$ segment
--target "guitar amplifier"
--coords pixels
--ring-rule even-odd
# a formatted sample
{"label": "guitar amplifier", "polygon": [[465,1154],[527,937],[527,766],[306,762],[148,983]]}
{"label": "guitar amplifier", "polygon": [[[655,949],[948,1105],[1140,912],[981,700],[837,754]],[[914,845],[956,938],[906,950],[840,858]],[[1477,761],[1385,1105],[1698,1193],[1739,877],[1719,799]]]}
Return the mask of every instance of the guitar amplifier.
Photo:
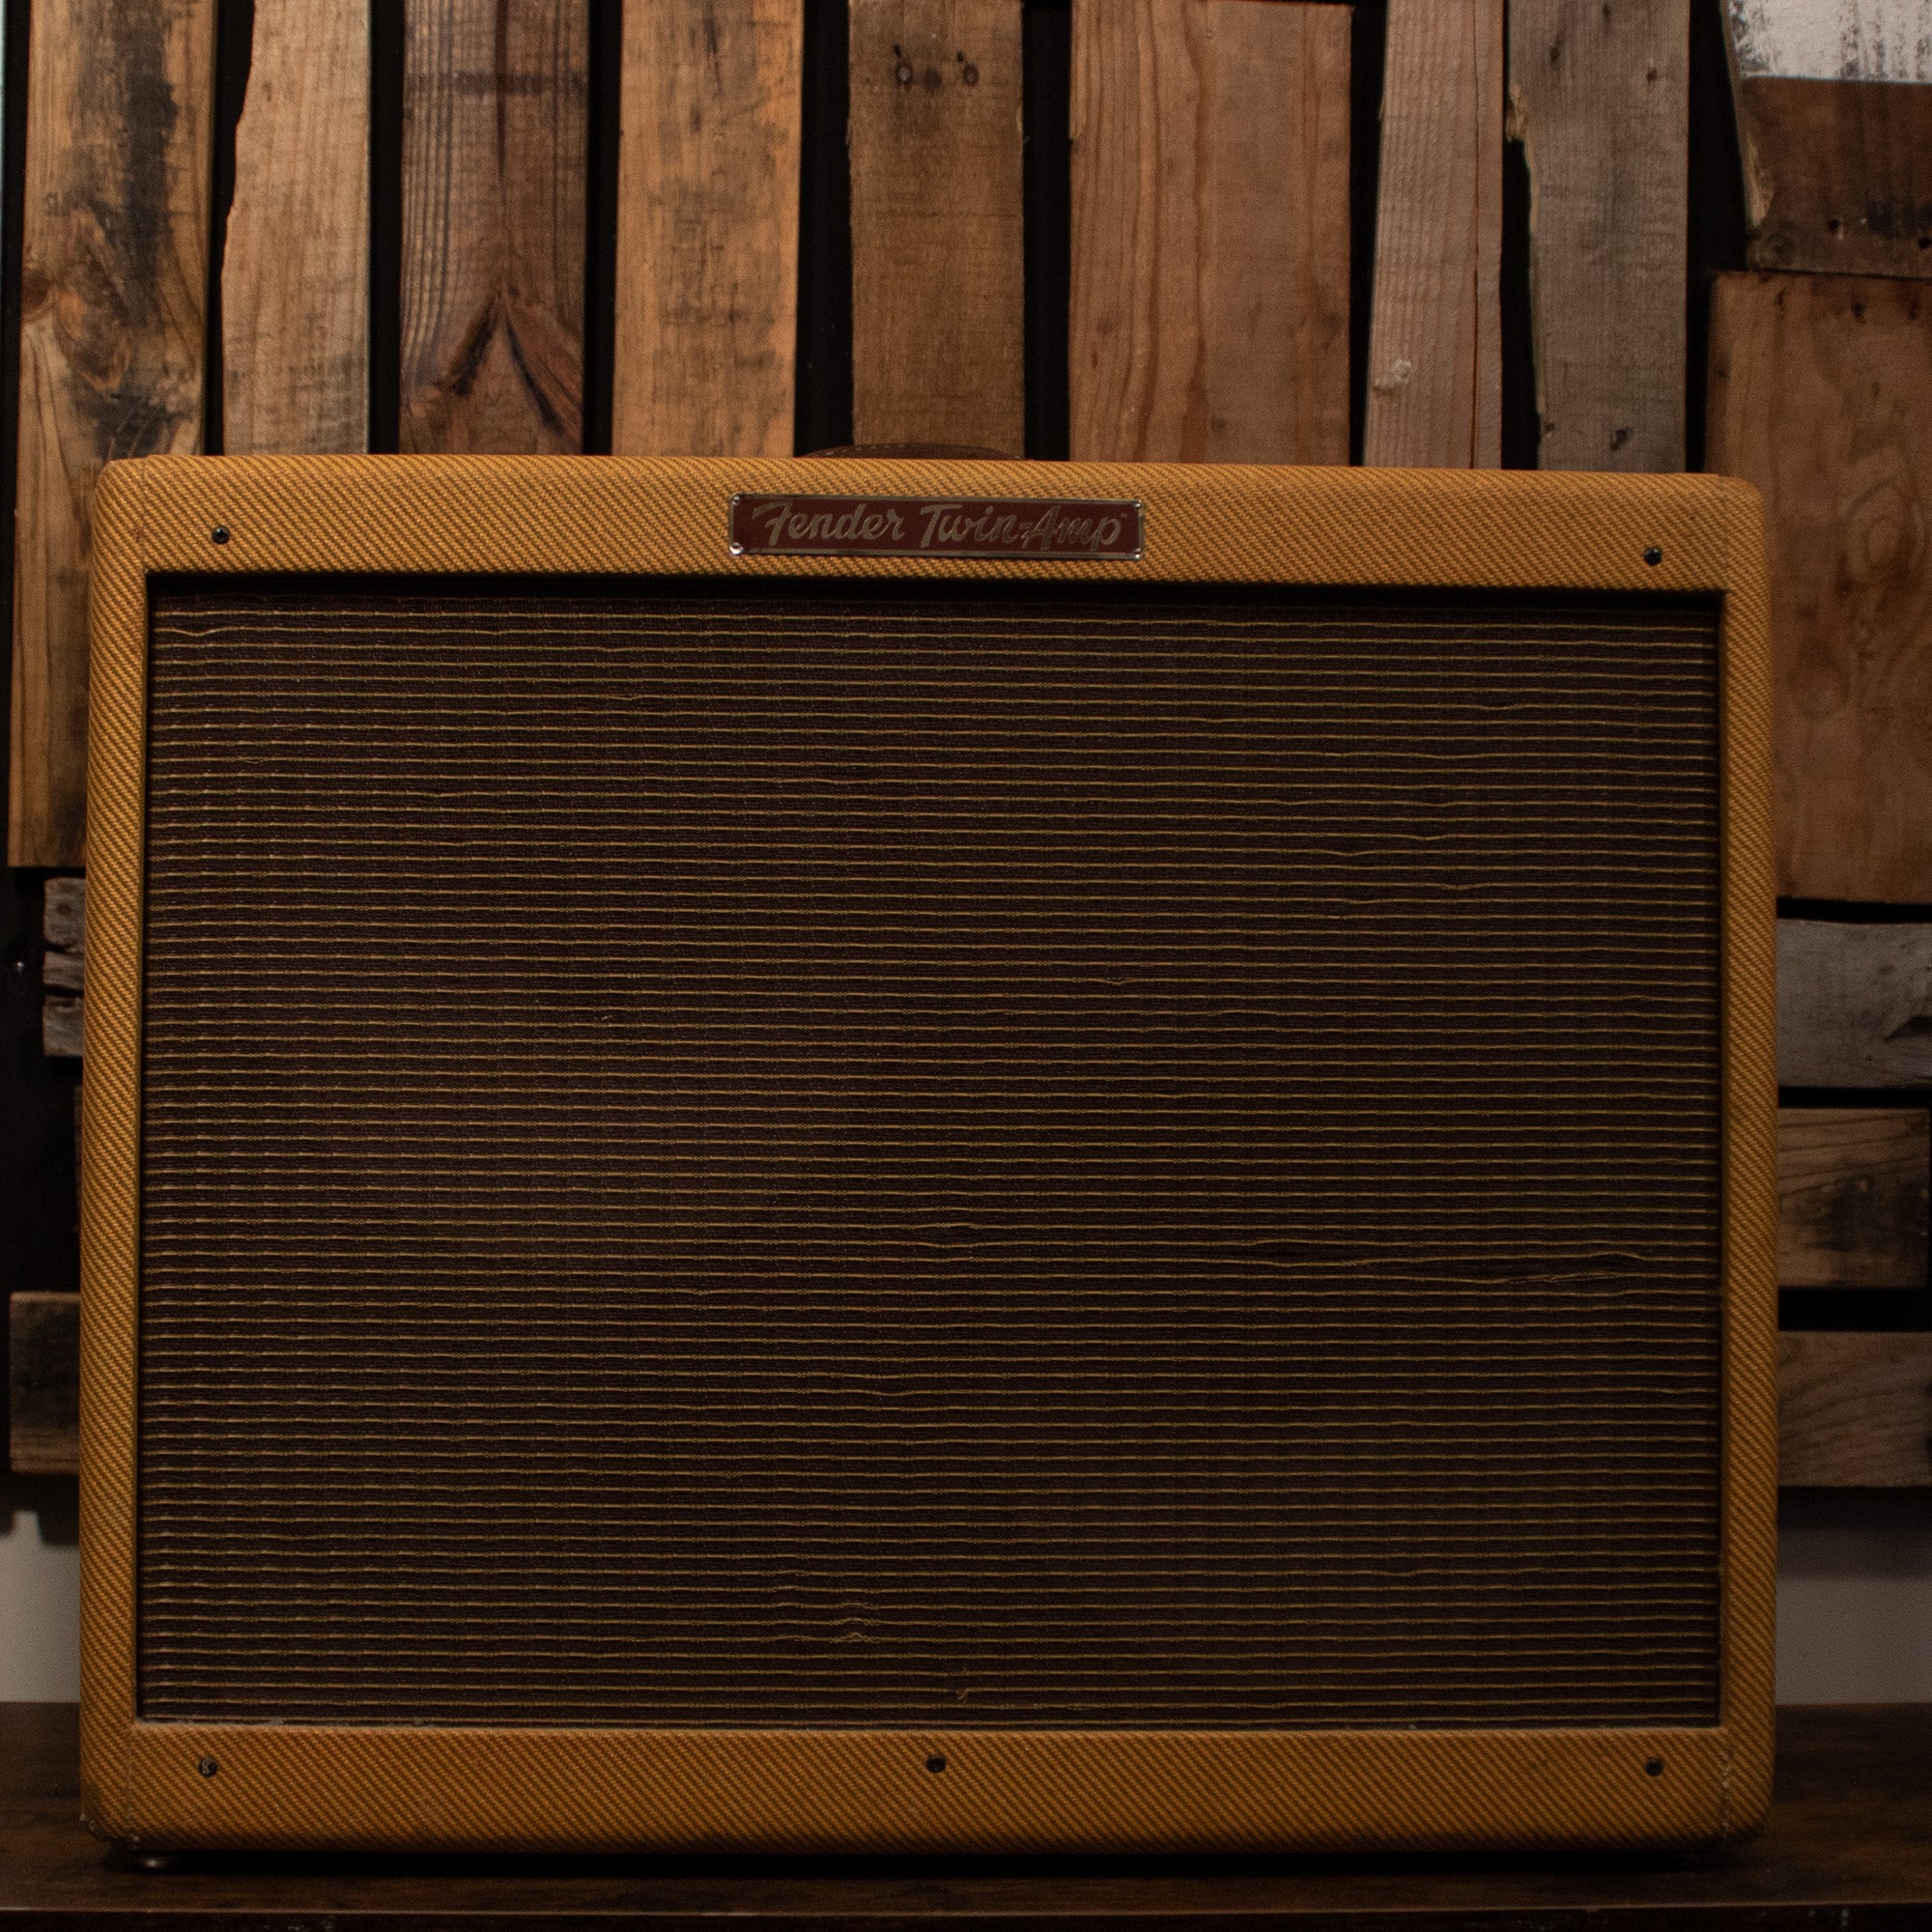
{"label": "guitar amplifier", "polygon": [[109,468],[98,497],[93,602],[83,1326],[83,1785],[93,1826],[130,1847],[964,1853],[1677,1845],[1748,1833],[1769,1798],[1775,1503],[1773,940],[1764,574],[1755,497],[1723,480],[915,460],[155,459]]}

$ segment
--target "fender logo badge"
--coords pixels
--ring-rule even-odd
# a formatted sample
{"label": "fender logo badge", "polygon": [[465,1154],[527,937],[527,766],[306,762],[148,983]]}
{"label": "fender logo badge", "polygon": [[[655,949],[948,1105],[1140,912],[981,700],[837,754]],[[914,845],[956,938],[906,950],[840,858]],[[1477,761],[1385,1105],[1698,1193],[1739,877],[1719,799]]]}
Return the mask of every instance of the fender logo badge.
{"label": "fender logo badge", "polygon": [[729,546],[732,555],[891,555],[946,557],[1140,560],[1145,549],[1143,507],[1139,502],[1074,499],[986,499],[733,495],[729,510]]}

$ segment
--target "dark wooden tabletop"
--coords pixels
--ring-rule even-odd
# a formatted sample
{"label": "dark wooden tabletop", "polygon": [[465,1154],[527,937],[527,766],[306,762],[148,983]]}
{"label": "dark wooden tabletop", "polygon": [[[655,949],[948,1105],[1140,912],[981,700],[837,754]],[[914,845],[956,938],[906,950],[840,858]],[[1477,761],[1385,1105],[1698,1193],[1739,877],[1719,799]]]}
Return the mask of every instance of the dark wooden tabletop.
{"label": "dark wooden tabletop", "polygon": [[904,1932],[944,1922],[945,1932],[1034,1932],[1034,1927],[1124,1925],[1143,1932],[1656,1932],[1680,1925],[1700,1932],[1932,1932],[1932,1706],[1789,1708],[1780,1714],[1777,1793],[1770,1828],[1759,1841],[1722,1857],[925,1861],[403,1859],[188,1857],[161,1874],[138,1870],[90,1837],[77,1823],[74,1707],[0,1704],[0,1932],[42,1932],[42,1928],[220,1926],[224,1932],[386,1932],[468,1924],[546,1929],[637,1923],[660,1932],[719,1932],[718,1919],[737,1920],[730,1932]]}

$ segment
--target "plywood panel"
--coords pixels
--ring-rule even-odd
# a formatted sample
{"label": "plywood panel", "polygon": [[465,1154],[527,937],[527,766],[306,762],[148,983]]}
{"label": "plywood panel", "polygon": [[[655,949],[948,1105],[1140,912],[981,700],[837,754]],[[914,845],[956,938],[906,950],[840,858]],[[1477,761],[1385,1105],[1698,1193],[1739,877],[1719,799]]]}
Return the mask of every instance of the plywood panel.
{"label": "plywood panel", "polygon": [[1778,1117],[1779,1225],[1777,1277],[1779,1288],[1924,1289],[1927,1281],[1928,1180],[1932,1180],[1927,1111],[1908,1108],[1786,1109]]}
{"label": "plywood panel", "polygon": [[1071,454],[1076,458],[1344,463],[1348,458],[1349,122],[1350,8],[1282,0],[1073,0],[1072,233],[1069,359]]}
{"label": "plywood panel", "polygon": [[1780,1484],[1786,1487],[1932,1488],[1932,1335],[1914,1333],[1787,1332],[1779,1337]]}
{"label": "plywood panel", "polygon": [[614,329],[613,447],[618,454],[789,455],[793,450],[804,0],[629,0],[624,10],[620,167]]}
{"label": "plywood panel", "polygon": [[252,50],[246,96],[236,133],[236,183],[222,263],[223,440],[227,453],[343,453],[367,448],[368,406],[369,125],[370,26],[368,0],[254,0]]}
{"label": "plywood panel", "polygon": [[984,445],[1017,457],[1024,452],[1025,417],[1022,153],[1021,9],[1016,0],[851,0],[849,12],[854,436],[861,444],[922,441]]}
{"label": "plywood panel", "polygon": [[1824,921],[1780,920],[1777,928],[1777,1040],[1779,1084],[1789,1087],[1873,1089],[1932,1085],[1932,925],[1921,923],[1858,923]]}
{"label": "plywood panel", "polygon": [[1500,272],[1504,7],[1501,0],[1390,0],[1384,71],[1373,309],[1364,457],[1371,464],[1444,467],[1494,467],[1500,464],[1501,419]]}
{"label": "plywood panel", "polygon": [[84,862],[86,758],[86,594],[93,482],[106,459],[162,451],[191,452],[200,447],[211,156],[214,0],[39,0],[31,33],[24,213],[13,672],[9,857],[14,866],[72,867]]}
{"label": "plywood panel", "polygon": [[588,0],[408,0],[404,92],[403,170],[401,449],[430,452],[566,452],[581,449],[587,128]]}
{"label": "plywood panel", "polygon": [[1530,270],[1541,468],[1557,469],[1671,471],[1684,466],[1689,0],[1618,0],[1618,4],[1578,6],[1575,0],[1511,0],[1509,55],[1511,128],[1522,143],[1532,186]]}
{"label": "plywood panel", "polygon": [[1775,816],[1778,892],[1791,897],[1932,903],[1932,289],[1893,279],[1740,274],[1720,278],[1714,293],[1708,466],[1753,482],[1765,495],[1770,530],[1775,669]]}

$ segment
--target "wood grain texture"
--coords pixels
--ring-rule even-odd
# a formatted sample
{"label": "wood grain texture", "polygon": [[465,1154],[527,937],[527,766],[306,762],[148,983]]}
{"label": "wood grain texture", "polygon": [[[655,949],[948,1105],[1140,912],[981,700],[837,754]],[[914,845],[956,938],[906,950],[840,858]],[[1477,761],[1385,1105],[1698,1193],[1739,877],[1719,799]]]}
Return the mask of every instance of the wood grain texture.
{"label": "wood grain texture", "polygon": [[222,262],[223,446],[231,454],[358,452],[368,445],[369,0],[254,0],[253,41],[246,95],[236,133],[235,193]]}
{"label": "wood grain texture", "polygon": [[1511,131],[1523,145],[1531,185],[1530,271],[1541,467],[1551,469],[1673,471],[1685,466],[1684,423],[1689,97],[1689,0],[1626,0],[1583,7],[1573,0],[1511,0],[1509,57]]}
{"label": "wood grain texture", "polygon": [[1750,480],[1765,494],[1770,538],[1774,664],[1775,832],[1780,895],[1853,901],[1932,902],[1932,290],[1905,280],[1742,274],[1720,277],[1714,291],[1708,467]]}
{"label": "wood grain texture", "polygon": [[14,866],[72,867],[85,862],[86,598],[92,485],[105,460],[158,451],[192,452],[201,444],[215,0],[43,0],[35,9],[29,58],[16,497],[9,854]]}
{"label": "wood grain texture", "polygon": [[793,452],[803,62],[804,0],[629,0],[624,10],[614,329],[613,450],[626,455],[789,455]]}
{"label": "wood grain texture", "polygon": [[9,1411],[10,1463],[15,1473],[74,1474],[78,1467],[78,1294],[20,1292],[9,1297]]}
{"label": "wood grain texture", "polygon": [[1747,194],[1747,258],[1753,267],[1833,273],[1932,277],[1932,84],[1749,78],[1736,84],[1737,109]]}
{"label": "wood grain texture", "polygon": [[84,950],[85,929],[86,883],[84,877],[55,877],[46,880],[43,889],[43,935],[47,946],[76,951]]}
{"label": "wood grain texture", "polygon": [[84,1051],[84,1000],[80,997],[48,996],[43,1002],[42,1011],[42,1050],[47,1058],[82,1058]]}
{"label": "wood grain texture", "polygon": [[[78,1016],[71,1002],[60,996],[84,993],[85,951],[85,879],[69,877],[47,879],[43,892],[42,983],[46,993],[56,997],[43,1001],[43,1052],[78,1052]],[[46,1008],[56,1009],[50,1018]]]}
{"label": "wood grain texture", "polygon": [[1779,1225],[1777,1277],[1779,1288],[1924,1289],[1927,1282],[1928,1182],[1932,1180],[1932,1147],[1925,1109],[1781,1109],[1778,1118]]}
{"label": "wood grain texture", "polygon": [[1074,458],[1340,463],[1348,461],[1350,83],[1350,9],[1289,0],[1072,0],[1070,442]]}
{"label": "wood grain texture", "polygon": [[1781,1487],[1932,1487],[1932,1334],[1898,1333],[1786,1332],[1779,1337],[1780,1482]]}
{"label": "wood grain texture", "polygon": [[982,444],[1019,457],[1025,441],[1021,10],[1014,0],[849,0],[854,437],[860,444],[927,441]]}
{"label": "wood grain texture", "polygon": [[402,354],[400,446],[406,452],[550,453],[581,449],[587,136],[588,0],[408,0],[403,128]]}
{"label": "wood grain texture", "polygon": [[1779,1085],[1789,1087],[1874,1089],[1932,1085],[1932,924],[1780,920],[1777,928],[1777,1026]]}
{"label": "wood grain texture", "polygon": [[1444,467],[1498,467],[1501,459],[1500,280],[1504,7],[1501,0],[1391,0],[1387,24],[1364,462],[1375,464]]}

